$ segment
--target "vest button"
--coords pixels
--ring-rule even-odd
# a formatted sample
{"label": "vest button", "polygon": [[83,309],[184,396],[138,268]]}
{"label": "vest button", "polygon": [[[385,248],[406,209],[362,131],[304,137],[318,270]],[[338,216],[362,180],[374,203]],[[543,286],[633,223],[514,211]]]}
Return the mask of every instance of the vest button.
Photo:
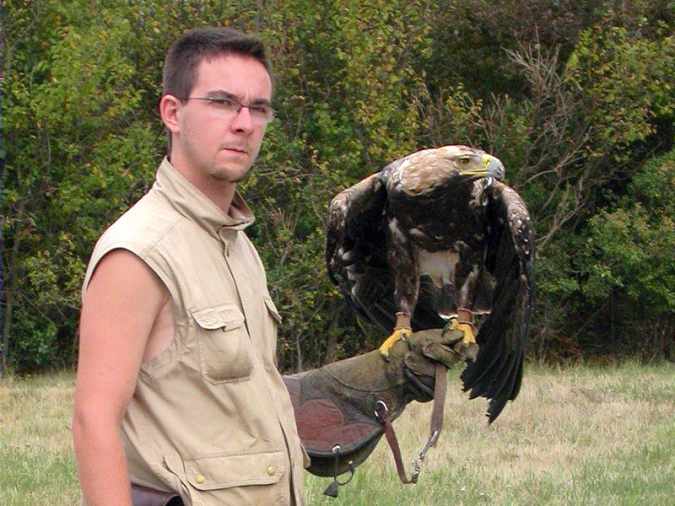
{"label": "vest button", "polygon": [[276,466],[272,465],[269,465],[267,468],[267,473],[269,476],[273,476],[276,472]]}
{"label": "vest button", "polygon": [[203,484],[205,481],[205,477],[201,474],[197,474],[195,478],[196,483],[201,484]]}

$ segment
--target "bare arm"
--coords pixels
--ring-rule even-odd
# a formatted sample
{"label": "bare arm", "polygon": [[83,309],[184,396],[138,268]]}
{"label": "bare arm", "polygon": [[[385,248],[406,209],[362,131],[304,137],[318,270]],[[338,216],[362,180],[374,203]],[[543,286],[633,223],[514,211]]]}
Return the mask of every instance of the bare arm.
{"label": "bare arm", "polygon": [[153,326],[161,309],[169,299],[168,291],[156,275],[136,256],[125,250],[113,250],[101,260],[86,290],[81,314],[79,360],[75,394],[73,433],[80,482],[88,506],[131,505],[130,488],[126,461],[119,433],[121,422],[135,387],[137,377]]}

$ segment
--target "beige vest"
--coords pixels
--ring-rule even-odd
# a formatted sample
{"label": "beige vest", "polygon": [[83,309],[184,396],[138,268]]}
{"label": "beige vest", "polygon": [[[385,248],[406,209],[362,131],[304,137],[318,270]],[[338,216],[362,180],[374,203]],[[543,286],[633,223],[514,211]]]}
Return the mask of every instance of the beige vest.
{"label": "beige vest", "polygon": [[104,233],[97,244],[89,264],[84,287],[104,254],[121,247],[136,254],[159,276],[172,296],[176,334],[169,348],[142,365],[135,391],[123,422],[122,432],[131,478],[135,483],[159,489],[178,491],[187,505],[282,505],[303,503],[303,451],[298,437],[290,398],[275,364],[279,315],[268,292],[263,265],[243,230],[254,221],[244,201],[236,195],[231,216],[225,216],[220,209],[191,184],[165,159],[159,168],[153,188]]}

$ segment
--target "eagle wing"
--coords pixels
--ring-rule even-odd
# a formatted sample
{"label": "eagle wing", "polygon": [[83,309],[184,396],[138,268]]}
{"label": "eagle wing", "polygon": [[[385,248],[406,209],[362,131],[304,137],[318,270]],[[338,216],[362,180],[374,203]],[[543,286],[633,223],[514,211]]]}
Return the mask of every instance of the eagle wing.
{"label": "eagle wing", "polygon": [[534,284],[533,276],[534,236],[528,212],[523,200],[513,189],[499,182],[495,182],[487,191],[488,244],[484,267],[494,276],[496,281],[491,312],[481,325],[477,338],[480,349],[475,362],[469,363],[462,374],[465,392],[470,390],[470,398],[482,396],[490,400],[487,414],[490,424],[499,415],[508,400],[513,400],[518,395],[522,379],[525,348],[532,303]]}
{"label": "eagle wing", "polygon": [[[398,309],[394,299],[394,278],[388,258],[385,213],[387,203],[386,176],[399,160],[389,165],[381,172],[372,175],[338,194],[330,203],[327,226],[326,259],[328,273],[333,283],[337,285],[345,298],[359,316],[377,325],[386,333],[390,333],[395,323],[395,314]],[[445,323],[434,310],[432,284],[428,278],[423,277],[420,282],[418,302],[412,322],[413,329],[418,330],[442,327]]]}
{"label": "eagle wing", "polygon": [[375,173],[334,197],[329,206],[326,248],[326,261],[328,273],[331,279],[339,288],[345,298],[359,315],[384,326],[394,315],[387,315],[387,308],[378,302],[385,296],[392,281],[386,260],[386,240],[382,217],[387,199],[386,190],[380,178],[380,173]]}

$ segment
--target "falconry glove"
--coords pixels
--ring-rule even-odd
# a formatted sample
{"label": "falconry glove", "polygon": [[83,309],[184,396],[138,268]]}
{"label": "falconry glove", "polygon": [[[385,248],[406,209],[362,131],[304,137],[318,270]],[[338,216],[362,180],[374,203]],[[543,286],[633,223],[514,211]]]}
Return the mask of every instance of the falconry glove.
{"label": "falconry glove", "polygon": [[306,372],[283,377],[294,406],[299,435],[311,459],[308,471],[320,476],[332,476],[335,480],[325,493],[337,496],[337,485],[346,484],[338,482],[337,476],[346,472],[351,472],[367,458],[374,449],[385,431],[381,410],[383,405],[389,422],[398,417],[410,401],[428,402],[433,398],[437,363],[449,368],[465,357],[454,349],[462,340],[463,332],[435,329],[413,333],[394,344],[386,360],[377,350]]}

